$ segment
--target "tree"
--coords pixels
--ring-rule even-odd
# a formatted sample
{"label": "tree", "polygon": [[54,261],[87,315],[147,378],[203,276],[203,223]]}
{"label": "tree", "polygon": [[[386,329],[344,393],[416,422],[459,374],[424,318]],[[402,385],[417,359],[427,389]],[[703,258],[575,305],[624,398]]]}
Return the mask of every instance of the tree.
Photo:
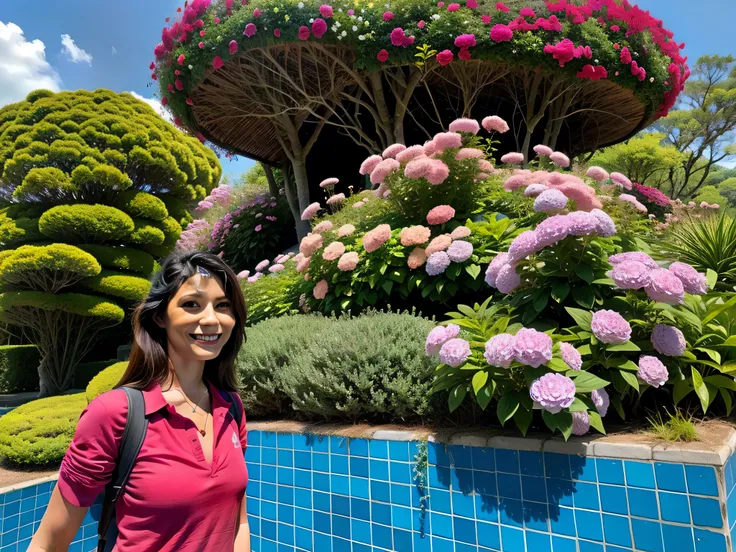
{"label": "tree", "polygon": [[671,197],[692,197],[704,185],[714,165],[736,154],[736,145],[732,143],[736,122],[736,57],[713,55],[699,58],[686,85],[683,97],[682,108],[671,112],[668,116],[657,123],[656,127],[666,134],[666,141],[685,155],[680,167],[670,169],[668,177]]}
{"label": "tree", "polygon": [[717,188],[721,196],[725,198],[732,207],[736,207],[736,177],[732,177],[725,180],[719,184]]}
{"label": "tree", "polygon": [[655,187],[660,188],[661,184],[666,181],[669,171],[677,167],[682,163],[684,155],[672,146],[661,145],[665,137],[663,133],[645,133],[620,144],[606,148],[592,158],[591,163],[601,166],[610,172],[617,171],[626,175],[633,181]]}
{"label": "tree", "polygon": [[62,393],[72,385],[75,367],[95,343],[96,334],[123,321],[127,308],[146,295],[151,285],[147,277],[159,268],[157,260],[171,252],[188,217],[187,208],[206,196],[219,180],[222,172],[216,155],[194,138],[184,135],[162,119],[146,104],[125,93],[119,95],[107,90],[54,93],[41,90],[30,93],[26,100],[0,108],[0,226],[0,322],[19,328],[38,347],[42,357],[39,369],[42,396]]}
{"label": "tree", "polygon": [[692,199],[696,204],[700,204],[701,202],[705,202],[711,204],[719,204],[723,202],[724,198],[719,192],[717,188],[713,186],[705,186],[700,189],[698,194]]}

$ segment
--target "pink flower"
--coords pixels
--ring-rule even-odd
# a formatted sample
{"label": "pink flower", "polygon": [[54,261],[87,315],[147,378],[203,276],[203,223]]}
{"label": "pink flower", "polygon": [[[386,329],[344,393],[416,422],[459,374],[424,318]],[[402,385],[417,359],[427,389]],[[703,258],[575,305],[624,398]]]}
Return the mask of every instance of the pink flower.
{"label": "pink flower", "polygon": [[496,9],[503,12],[507,13],[510,11],[508,7],[504,4],[500,2],[499,1],[496,5]]}
{"label": "pink flower", "polygon": [[632,56],[629,49],[627,47],[623,47],[621,50],[620,55],[620,59],[621,63],[627,65],[632,63]]}
{"label": "pink flower", "polygon": [[309,267],[311,261],[311,257],[309,256],[305,256],[297,262],[297,266],[296,268],[299,273],[306,271]]}
{"label": "pink flower", "polygon": [[417,246],[410,254],[407,261],[407,264],[412,271],[424,265],[427,260],[426,250]]}
{"label": "pink flower", "polygon": [[447,250],[447,254],[452,262],[461,263],[466,261],[473,255],[473,245],[469,242],[462,240],[454,240]]}
{"label": "pink flower", "polygon": [[601,80],[607,78],[608,74],[606,69],[602,65],[594,66],[590,64],[586,64],[581,71],[576,74],[577,77],[583,79],[587,79],[595,81]]}
{"label": "pink flower", "polygon": [[536,17],[536,14],[532,8],[526,7],[528,8],[522,8],[520,11],[520,15],[523,17],[528,17],[532,18]]}
{"label": "pink flower", "polygon": [[642,263],[637,261],[625,261],[615,265],[611,276],[617,286],[622,289],[632,289],[637,290],[646,287],[650,281],[650,275],[651,269]]}
{"label": "pink flower", "polygon": [[451,63],[453,59],[453,53],[449,50],[444,50],[437,54],[436,58],[438,62],[441,66],[445,66]]}
{"label": "pink flower", "polygon": [[501,157],[501,162],[511,164],[520,164],[524,163],[524,154],[515,152],[511,152],[506,154]]}
{"label": "pink flower", "polygon": [[215,56],[212,62],[212,65],[214,70],[218,70],[220,68],[225,64],[220,56]]}
{"label": "pink flower", "polygon": [[339,204],[345,201],[347,197],[342,193],[338,193],[340,194],[335,194],[328,198],[327,203],[329,205]]}
{"label": "pink flower", "polygon": [[333,15],[333,9],[330,5],[322,4],[319,9],[319,13],[325,18],[331,18]]}
{"label": "pink flower", "polygon": [[[405,145],[401,144],[393,144],[387,148],[383,151],[382,155],[384,159],[389,158],[397,158],[398,154],[407,149]],[[423,153],[423,148],[422,151]]]}
{"label": "pink flower", "polygon": [[490,16],[484,14],[484,15],[481,16],[482,23],[487,25],[491,23],[492,19]]}
{"label": "pink flower", "polygon": [[471,354],[470,346],[468,342],[462,339],[454,338],[445,342],[440,349],[440,359],[442,363],[452,367],[458,367],[464,363]]}
{"label": "pink flower", "polygon": [[535,212],[543,212],[545,213],[556,212],[564,209],[567,204],[568,200],[564,193],[556,189],[547,189],[542,191],[535,200],[533,208]]}
{"label": "pink flower", "polygon": [[444,234],[436,237],[429,243],[425,250],[425,255],[430,256],[437,252],[445,251],[449,248],[452,243],[452,239],[448,234]]}
{"label": "pink flower", "polygon": [[507,294],[511,294],[521,283],[520,275],[516,271],[516,266],[513,264],[505,264],[499,269],[495,287],[502,293]]}
{"label": "pink flower", "polygon": [[454,240],[462,239],[471,235],[471,230],[465,226],[459,226],[451,233],[450,237]]}
{"label": "pink flower", "polygon": [[561,356],[563,360],[572,370],[579,371],[582,367],[582,357],[578,350],[570,344],[563,341],[560,345]]}
{"label": "pink flower", "polygon": [[609,176],[610,179],[620,187],[622,187],[627,190],[631,190],[633,186],[631,180],[621,173],[617,172],[612,172]]}
{"label": "pink flower", "polygon": [[321,208],[320,203],[316,202],[309,205],[304,211],[301,216],[301,220],[309,220],[313,218]]}
{"label": "pink flower", "polygon": [[544,52],[553,56],[553,58],[559,62],[560,67],[564,67],[568,62],[575,58],[580,58],[582,54],[582,50],[575,48],[574,43],[568,39],[564,39],[555,45],[547,44],[544,48]]}
{"label": "pink flower", "polygon": [[426,25],[425,21],[424,20],[420,20],[417,24],[417,27],[420,29],[424,29]]}
{"label": "pink flower", "polygon": [[597,233],[603,237],[611,237],[617,233],[616,227],[614,222],[608,214],[599,209],[594,209],[589,212],[598,219]]}
{"label": "pink flower", "polygon": [[515,263],[535,253],[541,249],[536,232],[532,230],[529,230],[522,233],[514,239],[509,248],[508,253],[508,262]]}
{"label": "pink flower", "polygon": [[354,15],[355,11],[353,9],[349,9],[348,11],[347,9],[347,14],[350,16]]}
{"label": "pink flower", "polygon": [[673,305],[682,303],[684,299],[684,287],[682,282],[674,273],[664,269],[655,269],[650,274],[650,282],[646,289],[646,293],[652,300]]}
{"label": "pink flower", "polygon": [[260,232],[262,229],[262,224],[261,226],[260,224],[255,227],[255,232]]}
{"label": "pink flower", "polygon": [[[423,146],[419,145],[414,145],[404,149],[396,154],[395,159],[401,163],[407,163],[412,160],[421,156],[425,155],[425,151]],[[386,153],[387,149],[384,153],[384,156]],[[390,145],[389,149],[392,147]]]}
{"label": "pink flower", "polygon": [[252,23],[248,23],[246,26],[243,34],[249,37],[251,37],[255,35],[257,31],[257,29],[256,25]]}
{"label": "pink flower", "polygon": [[391,227],[387,224],[382,224],[363,235],[362,242],[365,250],[369,253],[375,251],[388,241],[391,237]]}
{"label": "pink flower", "polygon": [[233,40],[229,43],[229,52],[231,55],[236,53],[238,50],[238,45],[237,41]]}
{"label": "pink flower", "polygon": [[343,272],[355,270],[359,261],[359,256],[357,252],[352,251],[343,254],[338,261],[338,269]]}
{"label": "pink flower", "polygon": [[572,418],[572,434],[576,436],[582,436],[588,433],[590,426],[589,414],[585,411],[571,412]]}
{"label": "pink flower", "polygon": [[566,168],[570,166],[570,159],[564,154],[560,152],[553,152],[549,157],[551,161],[562,168]]}
{"label": "pink flower", "polygon": [[275,264],[270,267],[269,268],[269,272],[274,273],[280,272],[284,270],[286,268],[281,264]]}
{"label": "pink flower", "polygon": [[471,54],[468,48],[461,48],[459,52],[458,53],[458,58],[463,61],[467,61],[471,59]]}
{"label": "pink flower", "polygon": [[256,8],[253,13],[253,16],[257,18],[261,16],[261,13],[259,9],[257,8]]}
{"label": "pink flower", "polygon": [[[542,193],[547,190],[549,190],[549,188],[543,184],[538,184],[529,184],[524,191],[524,195],[528,197],[538,197]],[[567,202],[567,198],[565,196],[565,203]]]}
{"label": "pink flower", "polygon": [[451,206],[447,205],[441,205],[435,207],[428,212],[427,216],[427,220],[430,225],[438,225],[443,224],[451,220],[455,215],[455,210]]}
{"label": "pink flower", "polygon": [[553,414],[559,413],[562,409],[567,408],[574,402],[576,390],[573,380],[559,373],[547,373],[532,383],[530,387],[530,396],[534,402],[538,404],[545,410]]}
{"label": "pink flower", "polygon": [[488,267],[486,271],[485,277],[485,281],[488,285],[492,287],[496,287],[496,282],[500,269],[508,264],[508,253],[500,253],[495,257],[493,258]]}
{"label": "pink flower", "polygon": [[535,146],[534,146],[533,150],[540,156],[545,156],[549,157],[553,152],[553,150],[547,146],[540,144]]}
{"label": "pink flower", "polygon": [[428,356],[433,356],[438,354],[443,344],[459,335],[460,327],[454,324],[450,324],[446,326],[436,326],[427,336],[425,344],[425,351]]}
{"label": "pink flower", "polygon": [[180,91],[184,89],[183,83],[180,79],[176,79],[175,81],[175,85],[176,89]]}
{"label": "pink flower", "polygon": [[435,276],[443,273],[451,263],[449,256],[445,251],[439,251],[434,253],[433,253],[427,258],[426,267],[427,274],[431,276]]}
{"label": "pink flower", "polygon": [[500,117],[496,116],[490,116],[482,119],[482,125],[485,130],[489,132],[495,132],[504,133],[508,131],[509,127],[505,120]]}
{"label": "pink flower", "polygon": [[561,215],[556,215],[546,219],[537,225],[536,231],[539,247],[546,247],[551,246],[568,237],[570,230],[570,221],[567,216]]}
{"label": "pink flower", "polygon": [[380,155],[373,155],[364,160],[358,172],[362,175],[370,174],[383,159]]}
{"label": "pink flower", "polygon": [[250,272],[247,270],[243,270],[237,274],[237,278],[240,279],[245,279],[249,277],[250,276]]}
{"label": "pink flower", "polygon": [[466,7],[470,9],[476,9],[478,6],[477,1],[475,0],[466,0]]}
{"label": "pink flower", "polygon": [[431,231],[429,228],[422,226],[413,226],[406,229],[401,233],[401,244],[405,246],[422,245],[428,242],[431,236]]}
{"label": "pink flower", "polygon": [[460,5],[456,3],[450,3],[447,8],[449,12],[454,12],[459,10],[460,9]]}
{"label": "pink flower", "polygon": [[585,175],[599,182],[606,180],[610,177],[608,173],[605,169],[597,166],[591,166]]}
{"label": "pink flower", "polygon": [[298,34],[298,38],[301,40],[305,41],[309,39],[310,35],[310,31],[308,27],[306,26],[301,26],[299,29]]}
{"label": "pink flower", "polygon": [[[463,132],[474,134],[478,133],[480,129],[480,125],[476,120],[464,118],[465,119],[458,119],[449,124],[449,128],[450,132],[456,133]],[[473,37],[473,42],[475,39],[474,35],[460,35],[463,36],[469,36]],[[456,40],[456,44],[457,46],[457,41],[462,37],[458,37]]]}
{"label": "pink flower", "polygon": [[627,321],[617,312],[612,310],[601,310],[594,313],[592,318],[591,325],[592,332],[599,341],[608,344],[622,344],[628,342],[631,336],[631,327]]}
{"label": "pink flower", "polygon": [[553,343],[550,336],[534,329],[522,328],[516,334],[515,339],[516,361],[523,364],[536,368],[552,359],[552,347]]}
{"label": "pink flower", "polygon": [[461,160],[474,158],[475,159],[485,159],[485,153],[481,150],[474,148],[461,148],[455,157],[455,160],[459,161]]}
{"label": "pink flower", "polygon": [[685,292],[693,294],[706,294],[708,286],[705,275],[697,272],[695,268],[688,264],[680,262],[675,262],[670,265],[669,270],[682,281]]}
{"label": "pink flower", "polygon": [[382,17],[384,21],[389,21],[393,19],[394,18],[394,14],[392,12],[388,11],[387,11],[383,13]]}
{"label": "pink flower", "polygon": [[652,356],[642,355],[639,360],[637,375],[644,381],[652,387],[657,388],[665,384],[669,378],[669,374],[667,368],[657,357]]}
{"label": "pink flower", "polygon": [[182,65],[184,65],[186,58],[184,54],[180,54],[177,59],[177,63],[181,66]]}
{"label": "pink flower", "polygon": [[607,392],[604,388],[600,388],[602,389],[595,390],[591,392],[591,399],[593,403],[601,417],[605,417],[608,411],[610,404],[610,398]]}
{"label": "pink flower", "polygon": [[309,257],[315,252],[322,247],[323,242],[323,238],[321,234],[317,233],[310,233],[303,238],[300,244],[300,251],[305,257]]}
{"label": "pink flower", "polygon": [[443,132],[435,135],[433,142],[436,150],[442,150],[450,148],[458,148],[462,146],[462,136],[456,132]]}
{"label": "pink flower", "polygon": [[325,21],[320,18],[316,18],[312,24],[311,30],[315,37],[320,38],[328,31],[328,27]]}
{"label": "pink flower", "polygon": [[328,178],[324,180],[318,185],[322,188],[324,188],[334,186],[338,184],[339,183],[339,179],[335,178]]}
{"label": "pink flower", "polygon": [[281,30],[277,28],[275,29],[274,29],[273,33],[276,38],[280,38],[281,36]]}
{"label": "pink flower", "polygon": [[428,170],[425,177],[431,184],[436,185],[442,184],[449,176],[449,168],[443,161],[436,159],[430,159],[428,162]]}
{"label": "pink flower", "polygon": [[338,236],[341,237],[346,237],[344,236],[352,235],[355,231],[355,226],[351,224],[345,224],[338,229]]}
{"label": "pink flower", "polygon": [[501,24],[497,24],[492,27],[490,34],[490,38],[495,42],[507,42],[512,40],[513,36],[513,32],[507,25]]}
{"label": "pink flower", "polygon": [[500,368],[509,368],[511,364],[515,359],[516,355],[515,342],[515,337],[510,334],[503,333],[492,337],[485,345],[485,349],[484,356],[489,365]]}
{"label": "pink flower", "polygon": [[314,227],[313,232],[317,234],[321,234],[328,231],[332,229],[333,225],[331,221],[327,220],[321,222]]}
{"label": "pink flower", "polygon": [[400,168],[400,163],[394,159],[388,158],[379,162],[370,174],[370,180],[372,184],[381,184],[391,172]]}
{"label": "pink flower", "polygon": [[333,261],[339,259],[345,252],[345,247],[343,243],[338,241],[335,241],[326,247],[322,255],[323,259],[329,261]]}
{"label": "pink flower", "polygon": [[204,42],[199,42],[198,46],[200,49],[204,49],[205,45]]}
{"label": "pink flower", "polygon": [[686,341],[682,332],[677,328],[662,324],[657,324],[654,329],[651,335],[651,342],[656,351],[666,356],[671,356],[675,357],[680,356],[686,351]]}
{"label": "pink flower", "polygon": [[582,211],[575,211],[567,215],[570,226],[569,227],[569,234],[573,236],[584,236],[592,234],[596,232],[599,224],[598,220],[595,216],[588,212]]}
{"label": "pink flower", "polygon": [[327,281],[323,279],[316,284],[313,290],[313,294],[314,298],[320,300],[324,299],[329,289],[329,286]]}
{"label": "pink flower", "polygon": [[267,269],[270,263],[270,261],[266,260],[262,261],[256,265],[256,271],[258,272],[262,272]]}
{"label": "pink flower", "polygon": [[415,40],[413,36],[407,36],[402,28],[397,27],[390,33],[390,37],[391,43],[395,46],[399,47],[400,46],[405,48],[413,44]]}

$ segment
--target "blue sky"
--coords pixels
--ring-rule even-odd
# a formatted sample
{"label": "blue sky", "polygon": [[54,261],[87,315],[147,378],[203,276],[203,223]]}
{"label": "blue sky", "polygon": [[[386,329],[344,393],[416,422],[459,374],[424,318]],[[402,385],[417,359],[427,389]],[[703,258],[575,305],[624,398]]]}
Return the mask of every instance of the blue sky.
{"label": "blue sky", "polygon": [[[152,59],[152,47],[158,42],[165,18],[175,16],[177,7],[183,5],[183,0],[128,0],[124,2],[108,0],[0,0],[0,79],[12,82],[9,86],[0,85],[0,105],[26,96],[22,86],[55,84],[58,89],[92,89],[103,87],[118,91],[132,91],[150,99],[156,90],[150,78],[149,64]],[[674,31],[676,40],[686,43],[686,53],[692,62],[701,55],[715,53],[736,55],[733,22],[736,17],[736,0],[638,0],[638,5],[664,20],[666,26]],[[253,163],[243,158],[233,162],[222,158],[225,172],[237,175]],[[23,78],[7,78],[12,72],[14,63],[23,65]],[[70,36],[64,41],[72,46],[62,51],[62,35]]]}

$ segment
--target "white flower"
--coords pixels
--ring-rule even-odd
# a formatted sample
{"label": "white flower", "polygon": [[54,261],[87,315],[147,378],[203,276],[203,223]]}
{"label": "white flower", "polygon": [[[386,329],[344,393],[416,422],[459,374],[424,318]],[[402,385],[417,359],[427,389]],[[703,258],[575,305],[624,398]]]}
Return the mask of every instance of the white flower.
{"label": "white flower", "polygon": [[352,30],[354,31],[358,31],[358,27],[354,25],[353,27],[352,25]]}
{"label": "white flower", "polygon": [[438,14],[434,14],[430,17],[435,20],[439,20],[440,19],[440,15]]}
{"label": "white flower", "polygon": [[360,16],[356,19],[359,19],[357,20],[361,22],[363,21],[363,17],[361,16]]}
{"label": "white flower", "polygon": [[342,24],[338,21],[337,22],[336,20],[335,25],[338,29],[341,25]]}
{"label": "white flower", "polygon": [[654,77],[650,77],[650,83],[654,83],[655,82],[655,78]]}
{"label": "white flower", "polygon": [[337,32],[337,26],[335,25],[333,25],[331,29],[333,32]]}
{"label": "white flower", "polygon": [[193,69],[193,65],[189,64],[191,65],[188,65],[188,67],[191,71]]}
{"label": "white flower", "polygon": [[303,2],[299,2],[297,6],[298,6],[299,10],[300,9],[304,8],[304,4]]}
{"label": "white flower", "polygon": [[343,30],[340,36],[343,37],[347,36],[347,31]]}
{"label": "white flower", "polygon": [[600,62],[598,61],[600,60],[596,59],[593,61],[597,64]]}
{"label": "white flower", "polygon": [[309,22],[310,24],[314,22],[314,18],[310,18]]}
{"label": "white flower", "polygon": [[359,40],[364,41],[366,37],[364,36],[366,35],[359,35],[358,38]]}
{"label": "white flower", "polygon": [[342,12],[344,10],[342,8],[338,8],[338,12]]}
{"label": "white flower", "polygon": [[340,40],[342,40],[342,35],[337,35],[337,39]]}
{"label": "white flower", "polygon": [[370,23],[367,19],[364,23],[365,26],[369,26],[370,24]]}

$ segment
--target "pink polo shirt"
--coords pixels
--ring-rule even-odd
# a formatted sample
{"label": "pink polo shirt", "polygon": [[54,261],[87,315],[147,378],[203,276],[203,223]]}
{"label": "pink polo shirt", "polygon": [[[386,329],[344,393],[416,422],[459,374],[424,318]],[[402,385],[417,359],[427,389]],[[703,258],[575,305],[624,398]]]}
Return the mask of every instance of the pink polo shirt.
{"label": "pink polo shirt", "polygon": [[[149,421],[146,437],[124,492],[115,507],[119,534],[115,550],[119,552],[170,551],[224,552],[233,550],[240,509],[248,479],[244,455],[246,444],[245,414],[239,428],[228,411],[229,404],[214,387],[210,386],[214,429],[214,450],[211,466],[206,462],[194,422],[178,414],[172,405],[167,403],[158,384],[154,384],[144,391],[145,408]],[[60,467],[58,486],[63,497],[75,506],[90,507],[111,478],[126,420],[128,405],[124,391],[119,389],[105,393],[93,400],[81,415],[74,438]]]}

